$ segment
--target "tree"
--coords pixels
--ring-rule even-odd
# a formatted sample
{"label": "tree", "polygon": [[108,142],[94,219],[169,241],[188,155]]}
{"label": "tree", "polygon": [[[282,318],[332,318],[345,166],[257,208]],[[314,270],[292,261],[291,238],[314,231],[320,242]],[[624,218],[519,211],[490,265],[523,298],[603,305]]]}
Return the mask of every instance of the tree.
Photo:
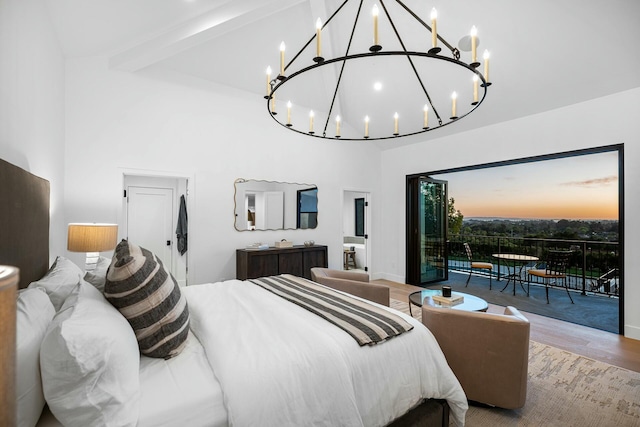
{"label": "tree", "polygon": [[464,215],[462,214],[460,210],[456,210],[454,204],[455,200],[452,196],[448,201],[448,225],[450,234],[460,234],[462,228]]}

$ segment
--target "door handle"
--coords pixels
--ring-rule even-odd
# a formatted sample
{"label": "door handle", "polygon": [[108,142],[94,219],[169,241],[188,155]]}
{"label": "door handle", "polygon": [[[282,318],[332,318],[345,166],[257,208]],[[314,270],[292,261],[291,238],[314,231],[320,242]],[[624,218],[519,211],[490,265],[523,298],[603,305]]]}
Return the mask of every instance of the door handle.
{"label": "door handle", "polygon": [[171,246],[171,240],[167,240],[166,243],[167,246]]}

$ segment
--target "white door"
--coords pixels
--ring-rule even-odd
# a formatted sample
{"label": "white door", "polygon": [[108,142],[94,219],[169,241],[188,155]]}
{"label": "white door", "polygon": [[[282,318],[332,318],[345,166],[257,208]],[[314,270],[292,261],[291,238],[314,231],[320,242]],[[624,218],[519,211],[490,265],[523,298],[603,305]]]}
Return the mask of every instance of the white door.
{"label": "white door", "polygon": [[255,193],[255,224],[257,229],[268,230],[275,230],[284,228],[284,193],[280,191],[261,191]]}
{"label": "white door", "polygon": [[175,211],[173,189],[130,186],[127,189],[127,238],[133,244],[146,248],[158,256],[170,272],[173,265],[172,252],[172,245],[175,228],[174,213]]}
{"label": "white door", "polygon": [[265,214],[266,228],[275,230],[284,228],[284,193],[280,191],[271,191],[269,192],[265,192]]}

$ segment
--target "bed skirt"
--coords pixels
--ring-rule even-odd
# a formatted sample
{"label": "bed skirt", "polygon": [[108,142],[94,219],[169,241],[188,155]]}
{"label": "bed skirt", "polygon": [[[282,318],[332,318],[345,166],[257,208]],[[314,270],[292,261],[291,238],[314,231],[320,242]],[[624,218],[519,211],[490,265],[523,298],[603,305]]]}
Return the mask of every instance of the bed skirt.
{"label": "bed skirt", "polygon": [[440,399],[425,399],[419,404],[404,415],[398,418],[386,427],[413,427],[436,426],[449,427],[449,407],[446,400]]}

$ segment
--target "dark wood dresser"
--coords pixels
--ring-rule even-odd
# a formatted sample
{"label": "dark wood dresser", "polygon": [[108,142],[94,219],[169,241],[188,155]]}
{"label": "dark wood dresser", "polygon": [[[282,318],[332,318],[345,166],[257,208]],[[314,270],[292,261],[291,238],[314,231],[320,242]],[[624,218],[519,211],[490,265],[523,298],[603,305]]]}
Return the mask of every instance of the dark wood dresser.
{"label": "dark wood dresser", "polygon": [[298,245],[288,248],[248,249],[236,249],[236,278],[242,280],[260,277],[282,274],[290,274],[311,279],[310,269],[314,267],[328,267],[327,246],[319,245],[310,246]]}

